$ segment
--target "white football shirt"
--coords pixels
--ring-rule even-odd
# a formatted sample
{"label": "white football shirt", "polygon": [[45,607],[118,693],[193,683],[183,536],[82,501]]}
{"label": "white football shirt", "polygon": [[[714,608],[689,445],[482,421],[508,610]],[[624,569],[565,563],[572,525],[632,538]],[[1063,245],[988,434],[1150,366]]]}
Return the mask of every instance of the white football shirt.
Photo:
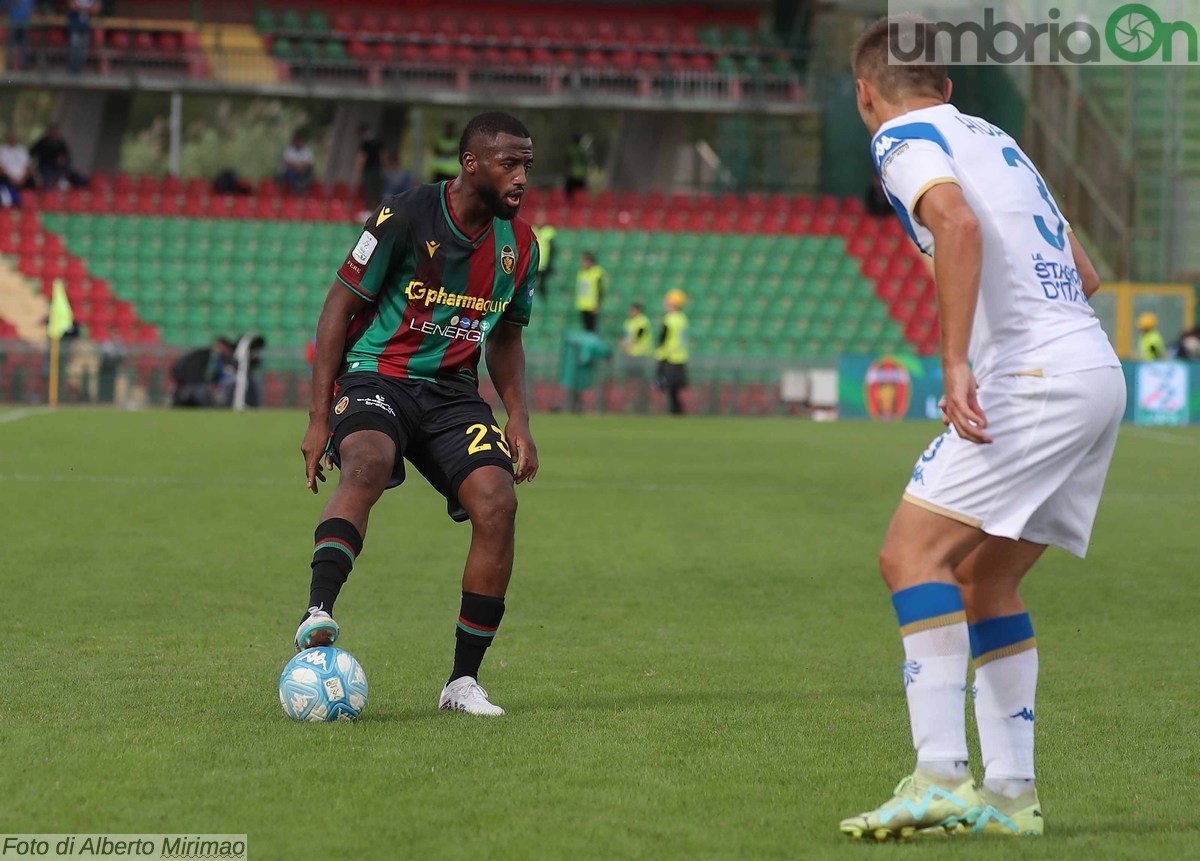
{"label": "white football shirt", "polygon": [[1035,166],[1006,132],[984,120],[961,113],[948,104],[913,111],[883,124],[872,142],[873,156],[888,196],[910,236],[925,253],[935,255],[933,235],[914,215],[921,197],[940,183],[957,183],[981,225],[983,252],[980,290],[968,355],[980,383],[988,376],[1033,373],[1051,376],[1121,364],[1083,291],[1067,235],[1069,226]]}

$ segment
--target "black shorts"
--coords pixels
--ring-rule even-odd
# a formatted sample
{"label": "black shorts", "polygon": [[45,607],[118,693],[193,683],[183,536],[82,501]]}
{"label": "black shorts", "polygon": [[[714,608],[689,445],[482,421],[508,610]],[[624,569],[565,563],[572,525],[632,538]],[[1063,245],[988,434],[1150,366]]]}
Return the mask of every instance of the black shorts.
{"label": "black shorts", "polygon": [[682,389],[688,387],[686,364],[675,364],[664,361],[659,361],[656,371],[657,380],[660,388],[667,391]]}
{"label": "black shorts", "polygon": [[458,499],[458,489],[470,473],[483,466],[494,465],[513,473],[514,466],[508,445],[489,405],[479,395],[424,381],[389,378],[375,373],[351,373],[338,378],[330,414],[330,439],[328,452],[340,468],[338,453],[342,441],[355,431],[372,430],[388,434],[396,444],[397,453],[389,488],[400,486],[405,478],[404,459],[408,460],[434,488],[447,498],[449,516],[458,523],[469,519]]}

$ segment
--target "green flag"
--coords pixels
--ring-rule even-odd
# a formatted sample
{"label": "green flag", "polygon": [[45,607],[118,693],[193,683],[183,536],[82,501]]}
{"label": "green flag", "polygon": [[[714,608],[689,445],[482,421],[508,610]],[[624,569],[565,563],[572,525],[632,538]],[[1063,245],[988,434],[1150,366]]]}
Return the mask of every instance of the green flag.
{"label": "green flag", "polygon": [[48,329],[49,337],[54,340],[59,340],[74,324],[73,312],[62,279],[54,279],[50,307]]}

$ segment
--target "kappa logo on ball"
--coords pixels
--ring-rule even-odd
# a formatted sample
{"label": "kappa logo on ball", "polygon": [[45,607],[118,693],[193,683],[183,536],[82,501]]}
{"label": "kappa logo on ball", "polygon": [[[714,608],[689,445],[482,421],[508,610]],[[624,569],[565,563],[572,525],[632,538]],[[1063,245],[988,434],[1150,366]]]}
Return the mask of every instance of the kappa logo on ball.
{"label": "kappa logo on ball", "polygon": [[349,397],[343,396],[336,405],[334,411],[336,415],[341,415],[349,405]]}
{"label": "kappa logo on ball", "polygon": [[376,395],[369,398],[357,398],[356,402],[366,405],[379,408],[391,415],[395,418],[395,413],[392,407],[383,399],[381,395]]}
{"label": "kappa logo on ball", "polygon": [[515,252],[511,246],[506,244],[501,250],[501,268],[505,275],[512,275],[515,270],[516,262],[516,256]]}
{"label": "kappa logo on ball", "polygon": [[361,264],[366,265],[369,261],[378,243],[377,238],[367,231],[364,231],[359,240],[352,254],[353,259]]}

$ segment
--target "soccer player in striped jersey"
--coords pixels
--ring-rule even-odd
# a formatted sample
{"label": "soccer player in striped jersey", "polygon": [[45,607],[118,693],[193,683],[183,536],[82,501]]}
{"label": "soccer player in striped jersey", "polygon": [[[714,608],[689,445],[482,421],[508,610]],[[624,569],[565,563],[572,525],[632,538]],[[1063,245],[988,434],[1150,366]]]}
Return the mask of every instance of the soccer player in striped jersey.
{"label": "soccer player in striped jersey", "polygon": [[[385,490],[403,483],[406,459],[447,499],[449,515],[457,522],[471,521],[472,538],[464,573],[452,673],[437,702],[440,709],[483,715],[504,714],[477,682],[480,665],[502,619],[513,562],[516,500],[514,485],[535,478],[539,460],[529,427],[522,328],[528,324],[538,281],[538,246],[531,227],[517,217],[534,153],[528,129],[510,115],[491,111],[472,118],[460,138],[460,176],[383,200],[337,274],[318,321],[309,425],[302,444],[308,488],[315,494],[327,468],[340,467],[340,479],[316,527],[308,608],[294,638],[297,649],[332,644],[340,633],[331,610],[363,546],[369,514]],[[482,355],[508,415],[503,429],[478,391],[478,365]]]}

